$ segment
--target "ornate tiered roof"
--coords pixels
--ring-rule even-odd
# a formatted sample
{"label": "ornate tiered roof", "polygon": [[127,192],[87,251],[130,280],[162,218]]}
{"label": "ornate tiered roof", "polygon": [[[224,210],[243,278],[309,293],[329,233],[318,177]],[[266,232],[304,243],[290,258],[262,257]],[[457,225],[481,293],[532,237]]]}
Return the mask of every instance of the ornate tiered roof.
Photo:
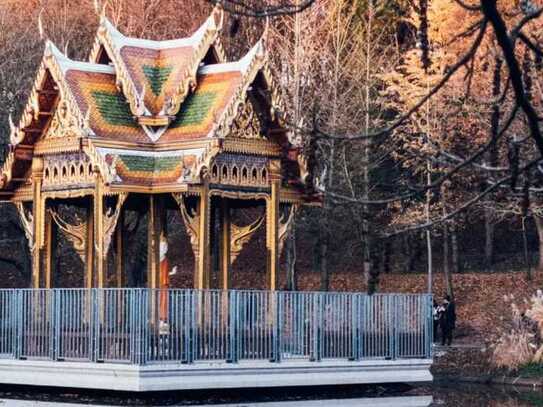
{"label": "ornate tiered roof", "polygon": [[[106,17],[102,17],[89,62],[74,61],[66,56],[50,41],[46,42],[45,51],[29,101],[18,125],[11,123],[11,146],[1,172],[0,188],[10,194],[31,185],[30,167],[34,156],[68,155],[75,170],[48,168],[46,159],[45,185],[61,184],[64,172],[75,179],[79,173],[88,177],[87,163],[98,169],[103,180],[109,185],[153,188],[167,185],[199,183],[202,169],[210,170],[213,162],[222,154],[238,154],[272,160],[292,160],[292,150],[297,151],[290,143],[278,113],[280,100],[267,64],[264,36],[239,61],[227,62],[219,38],[223,20],[222,10],[217,8],[194,34],[187,38],[163,41],[154,41],[127,37],[117,30]],[[301,175],[299,170],[285,184],[296,185]]]}

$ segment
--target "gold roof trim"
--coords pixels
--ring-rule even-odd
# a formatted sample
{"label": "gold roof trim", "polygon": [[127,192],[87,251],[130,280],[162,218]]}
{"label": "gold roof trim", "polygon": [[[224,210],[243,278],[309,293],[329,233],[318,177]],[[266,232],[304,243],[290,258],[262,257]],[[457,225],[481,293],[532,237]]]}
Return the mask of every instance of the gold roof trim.
{"label": "gold roof trim", "polygon": [[83,136],[92,132],[88,126],[88,121],[83,115],[65,81],[62,63],[64,60],[68,60],[51,41],[47,40],[45,46],[44,54],[30,95],[18,125],[14,125],[10,118],[10,138],[11,150],[8,154],[4,162],[0,171],[0,189],[12,180],[12,168],[15,158],[15,153],[17,146],[23,142],[25,136],[24,131],[26,127],[30,126],[33,120],[37,119],[40,114],[39,95],[48,71],[58,87],[59,93],[59,98],[65,102],[70,115],[76,120]]}
{"label": "gold roof trim", "polygon": [[[224,52],[218,40],[218,35],[222,27],[224,16],[224,12],[220,6],[216,6],[210,16],[193,36],[197,36],[203,29],[203,34],[197,43],[193,45],[194,50],[189,67],[185,71],[184,75],[171,99],[166,101],[160,115],[175,115],[179,109],[185,97],[192,87],[196,86],[196,76],[199,65],[212,44],[215,44],[219,58],[224,58]],[[102,15],[96,39],[89,60],[96,62],[101,45],[103,46],[114,64],[117,77],[117,83],[129,102],[131,111],[134,116],[145,116],[150,114],[144,103],[145,86],[140,95],[120,54],[121,49],[118,49],[115,36],[121,35],[106,17]]]}
{"label": "gold roof trim", "polygon": [[113,168],[116,166],[109,166],[105,161],[101,154],[97,150],[94,143],[89,139],[83,149],[91,161],[92,165],[97,168],[106,184],[113,182],[116,174],[114,174],[111,168]]}
{"label": "gold roof trim", "polygon": [[104,15],[100,18],[100,24],[97,35],[97,39],[91,55],[91,60],[95,61],[97,57],[101,45],[103,45],[106,51],[110,57],[115,67],[117,85],[122,91],[124,95],[128,100],[131,111],[134,116],[139,116],[143,115],[145,111],[145,107],[143,103],[143,96],[138,94],[136,87],[130,76],[126,67],[120,55],[120,50],[117,49],[116,44],[113,38],[112,31],[114,27]]}
{"label": "gold roof trim", "polygon": [[[166,101],[164,107],[166,115],[175,115],[179,110],[182,103],[190,90],[195,88],[197,84],[196,79],[197,74],[200,63],[213,43],[217,44],[218,36],[222,28],[224,17],[224,12],[220,6],[216,6],[210,16],[204,24],[205,28],[205,32],[202,39],[196,47],[191,59],[190,65],[186,70],[170,101]],[[219,44],[219,54],[220,58],[226,57],[222,48]],[[219,22],[215,21],[218,16]]]}
{"label": "gold roof trim", "polygon": [[265,53],[263,38],[257,42],[257,43],[240,62],[245,58],[249,59],[244,70],[242,79],[238,88],[225,109],[224,110],[220,119],[216,123],[210,133],[213,137],[225,138],[230,131],[229,126],[237,115],[239,106],[246,100],[246,93],[251,84],[255,79],[257,74],[264,65],[266,56]]}

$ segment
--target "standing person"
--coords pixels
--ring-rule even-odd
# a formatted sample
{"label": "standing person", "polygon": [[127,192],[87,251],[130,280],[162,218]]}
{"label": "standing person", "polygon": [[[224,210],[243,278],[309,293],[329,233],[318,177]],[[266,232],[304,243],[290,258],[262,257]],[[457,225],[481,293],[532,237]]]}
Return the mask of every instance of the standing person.
{"label": "standing person", "polygon": [[436,342],[438,341],[439,331],[439,325],[441,314],[441,308],[438,304],[436,300],[434,298],[433,303],[433,308],[432,312],[433,318],[433,341]]}
{"label": "standing person", "polygon": [[452,343],[452,338],[455,327],[456,320],[455,305],[450,296],[446,295],[444,298],[443,305],[444,310],[440,320],[441,329],[442,333],[442,346],[448,345],[449,347]]}
{"label": "standing person", "polygon": [[168,298],[169,294],[167,290],[170,288],[170,276],[175,275],[177,271],[177,265],[170,272],[170,265],[167,257],[168,251],[168,246],[167,239],[164,233],[161,232],[159,246],[159,258],[160,262],[159,277],[159,286],[160,290],[159,295],[159,327],[161,334],[165,334],[169,332],[168,317],[169,311]]}

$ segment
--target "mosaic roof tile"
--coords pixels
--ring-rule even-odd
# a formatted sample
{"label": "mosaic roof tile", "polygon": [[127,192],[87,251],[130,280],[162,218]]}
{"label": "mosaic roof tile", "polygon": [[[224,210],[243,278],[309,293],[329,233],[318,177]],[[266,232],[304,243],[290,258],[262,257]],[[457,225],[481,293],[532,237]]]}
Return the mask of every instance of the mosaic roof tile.
{"label": "mosaic roof tile", "polygon": [[163,141],[171,141],[177,139],[193,139],[207,137],[218,117],[222,114],[234,95],[241,82],[242,78],[241,72],[237,71],[227,72],[209,73],[198,76],[197,81],[198,84],[194,92],[188,95],[182,105],[175,119],[160,140]]}
{"label": "mosaic roof tile", "polygon": [[145,105],[153,115],[159,114],[167,100],[174,94],[177,87],[186,74],[186,71],[189,67],[194,50],[192,46],[188,46],[166,49],[152,49],[133,46],[125,46],[120,50],[120,54],[125,64],[137,90],[140,94],[145,89],[144,101]]}
{"label": "mosaic roof tile", "polygon": [[98,137],[121,141],[148,142],[149,139],[145,132],[136,122],[132,116],[127,102],[124,96],[117,88],[115,82],[115,75],[101,72],[93,72],[70,69],[65,74],[67,82],[81,111],[85,114],[90,108],[89,117],[89,123],[91,128]]}
{"label": "mosaic roof tile", "polygon": [[116,182],[124,184],[153,186],[187,181],[190,177],[190,171],[199,158],[203,153],[202,149],[184,150],[180,150],[165,152],[145,152],[133,150],[109,149],[98,148],[98,152],[103,156],[106,163],[113,169],[117,176]]}

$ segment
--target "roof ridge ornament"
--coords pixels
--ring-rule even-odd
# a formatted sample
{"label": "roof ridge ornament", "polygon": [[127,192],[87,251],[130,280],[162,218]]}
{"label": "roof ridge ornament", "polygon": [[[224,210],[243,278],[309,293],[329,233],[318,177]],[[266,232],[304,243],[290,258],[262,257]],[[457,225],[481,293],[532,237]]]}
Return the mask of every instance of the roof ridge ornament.
{"label": "roof ridge ornament", "polygon": [[[211,46],[219,37],[219,33],[222,28],[224,19],[224,11],[221,6],[217,4],[208,18],[201,26],[190,38],[197,38],[200,36],[198,43],[194,48],[190,63],[185,70],[184,77],[180,82],[176,89],[171,96],[171,100],[168,105],[164,105],[163,110],[165,114],[173,116],[177,114],[180,108],[182,103],[189,92],[194,91],[197,85],[196,79],[200,63],[205,56]],[[219,23],[215,20],[219,16]]]}
{"label": "roof ridge ornament", "polygon": [[[224,25],[224,18],[225,14],[224,10],[220,1],[218,1],[213,9],[211,14],[214,18],[214,23],[215,21],[216,30],[220,32],[223,29]],[[218,23],[215,19],[217,16],[218,18]]]}
{"label": "roof ridge ornament", "polygon": [[266,16],[265,22],[265,26],[263,34],[261,38],[261,39],[265,45],[266,45],[269,39],[270,21],[270,17],[268,16]]}
{"label": "roof ridge ornament", "polygon": [[23,135],[19,127],[14,124],[11,113],[10,113],[8,117],[9,126],[10,130],[10,144],[14,146],[18,144],[22,141],[22,137]]}
{"label": "roof ridge ornament", "polygon": [[100,18],[105,17],[106,13],[107,2],[103,4],[100,4],[100,0],[94,0],[94,8],[95,12]]}
{"label": "roof ridge ornament", "polygon": [[42,16],[44,9],[42,8],[39,13],[38,16],[38,30],[41,41],[45,39],[45,34],[42,21]]}

